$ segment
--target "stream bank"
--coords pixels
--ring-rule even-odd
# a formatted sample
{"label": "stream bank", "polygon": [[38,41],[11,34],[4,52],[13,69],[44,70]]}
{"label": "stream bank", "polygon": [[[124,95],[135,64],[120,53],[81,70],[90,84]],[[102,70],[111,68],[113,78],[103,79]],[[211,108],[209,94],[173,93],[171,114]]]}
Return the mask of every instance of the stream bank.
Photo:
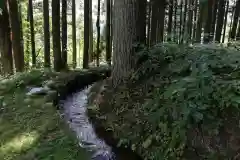
{"label": "stream bank", "polygon": [[101,127],[96,125],[97,126],[93,125],[89,120],[87,112],[87,106],[89,91],[91,90],[91,86],[78,92],[71,94],[63,101],[62,101],[61,105],[63,109],[65,119],[69,125],[72,131],[73,130],[77,137],[79,141],[79,145],[83,148],[88,150],[92,155],[92,159],[97,160],[140,160],[142,159],[129,148],[117,147],[117,141],[112,138],[112,134]]}

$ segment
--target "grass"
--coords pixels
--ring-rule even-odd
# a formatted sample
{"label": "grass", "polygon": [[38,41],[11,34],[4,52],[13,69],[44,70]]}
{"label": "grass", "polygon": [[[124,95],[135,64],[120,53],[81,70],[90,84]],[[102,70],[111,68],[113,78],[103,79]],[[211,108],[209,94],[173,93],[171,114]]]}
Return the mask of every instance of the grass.
{"label": "grass", "polygon": [[[26,96],[26,91],[25,87],[20,87],[12,81],[7,84],[11,86],[4,85],[6,86],[4,88],[1,83],[0,96],[1,94],[0,103],[0,160],[77,160],[75,159],[88,160],[89,158],[87,152],[79,147],[77,141],[74,137],[73,133],[68,130],[68,128],[61,118],[54,106],[52,106],[52,103],[46,103],[43,96],[35,96],[30,98]],[[10,87],[14,88],[9,90]],[[42,76],[39,73],[38,76]],[[31,77],[35,77],[32,74]],[[45,79],[48,79],[47,75]],[[23,77],[26,79],[26,76]],[[15,88],[12,86],[16,86]]]}

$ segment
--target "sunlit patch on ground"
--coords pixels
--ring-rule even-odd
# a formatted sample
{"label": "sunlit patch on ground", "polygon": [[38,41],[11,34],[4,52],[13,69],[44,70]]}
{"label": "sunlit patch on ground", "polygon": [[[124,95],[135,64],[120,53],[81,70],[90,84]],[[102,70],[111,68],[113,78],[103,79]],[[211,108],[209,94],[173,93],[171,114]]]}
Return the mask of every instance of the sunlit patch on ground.
{"label": "sunlit patch on ground", "polygon": [[7,142],[7,143],[1,146],[0,151],[3,155],[7,155],[9,156],[13,153],[19,153],[23,150],[30,148],[31,148],[31,144],[32,145],[35,143],[39,136],[37,132],[34,131],[29,133],[24,133],[20,135],[16,135],[16,137],[15,137]]}

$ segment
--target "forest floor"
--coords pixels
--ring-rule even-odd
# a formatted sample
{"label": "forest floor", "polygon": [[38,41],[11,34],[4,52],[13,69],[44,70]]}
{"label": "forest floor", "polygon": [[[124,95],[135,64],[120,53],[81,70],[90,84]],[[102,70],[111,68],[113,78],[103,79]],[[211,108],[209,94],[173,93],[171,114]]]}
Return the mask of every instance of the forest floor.
{"label": "forest floor", "polygon": [[124,83],[113,89],[109,84],[110,79],[104,81],[100,84],[96,85],[94,92],[98,94],[89,101],[89,115],[95,126],[103,128],[110,133],[119,146],[130,148],[144,159],[159,160],[172,160],[181,159],[190,160],[194,159],[199,160],[205,159],[214,160],[223,160],[227,159],[240,160],[240,123],[239,119],[240,115],[240,55],[238,50],[211,45],[203,46],[180,46],[173,44],[164,44],[151,48],[150,50],[146,49],[139,53],[139,59],[143,58],[144,60],[135,72]]}
{"label": "forest floor", "polygon": [[78,143],[73,134],[68,128],[68,127],[60,117],[60,113],[56,109],[52,102],[49,102],[45,96],[39,95],[31,96],[27,95],[28,90],[27,87],[33,87],[40,86],[48,80],[57,76],[58,74],[51,72],[44,72],[35,70],[28,73],[19,74],[7,79],[2,79],[0,82],[0,157],[1,160],[51,160],[49,159],[64,160],[89,159],[87,152],[79,147]]}

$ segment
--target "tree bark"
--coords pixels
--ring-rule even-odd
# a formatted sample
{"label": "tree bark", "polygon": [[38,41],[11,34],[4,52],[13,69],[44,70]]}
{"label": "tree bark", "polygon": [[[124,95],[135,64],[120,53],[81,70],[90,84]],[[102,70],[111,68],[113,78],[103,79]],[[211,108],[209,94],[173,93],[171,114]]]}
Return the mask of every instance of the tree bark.
{"label": "tree bark", "polygon": [[192,38],[192,33],[193,19],[193,14],[194,0],[189,0],[188,2],[189,4],[188,15],[187,30],[187,42],[191,42]]}
{"label": "tree bark", "polygon": [[72,60],[73,64],[73,68],[75,69],[77,65],[77,53],[76,48],[77,50],[76,45],[76,7],[75,0],[72,0],[72,33],[73,49],[73,58]]}
{"label": "tree bark", "polygon": [[[212,17],[211,30],[210,37],[210,41],[213,41],[215,33],[216,22],[217,14],[218,12],[219,14],[218,10],[219,0],[213,0],[213,5],[214,7],[212,11]],[[225,0],[221,0],[219,1],[223,1]]]}
{"label": "tree bark", "polygon": [[96,59],[96,55],[94,55],[93,44],[94,40],[93,39],[93,25],[92,10],[92,0],[89,0],[89,52],[88,50],[89,54],[89,62],[93,62],[94,60],[95,57]]}
{"label": "tree bark", "polygon": [[111,44],[111,0],[108,0],[106,1],[107,5],[106,3],[107,8],[106,9],[106,60],[109,66],[111,65],[111,53],[112,49]]}
{"label": "tree bark", "polygon": [[139,35],[137,35],[137,25],[136,20],[140,18],[135,16],[139,16],[137,7],[139,6],[139,0],[118,0],[120,1],[115,1],[114,6],[114,36],[113,40],[114,40],[113,46],[114,44],[113,51],[113,69],[112,74],[113,86],[115,87],[120,83],[127,77],[128,77],[134,66],[134,48],[133,46],[138,40]]}
{"label": "tree bark", "polygon": [[169,2],[169,6],[168,21],[168,26],[167,33],[168,31],[167,37],[167,41],[171,41],[172,33],[172,24],[173,10],[173,2],[175,1],[171,0]]}
{"label": "tree bark", "polygon": [[14,55],[15,67],[17,72],[21,72],[24,71],[24,56],[23,47],[21,44],[21,34],[20,17],[18,11],[18,5],[17,0],[8,0],[9,4],[10,15],[10,19],[12,32],[12,42]]}
{"label": "tree bark", "polygon": [[224,23],[224,29],[222,39],[222,43],[224,43],[225,39],[226,28],[227,24],[227,18],[229,5],[229,1],[227,0],[226,10],[225,13],[224,18],[225,16]]}
{"label": "tree bark", "polygon": [[62,0],[62,68],[66,69],[67,67],[67,0]]}
{"label": "tree bark", "polygon": [[36,64],[36,59],[35,44],[35,37],[34,26],[33,11],[33,7],[32,0],[29,0],[29,15],[30,27],[31,41],[31,45],[32,61],[32,65],[35,66]]}
{"label": "tree bark", "polygon": [[97,29],[97,46],[96,50],[97,54],[96,52],[97,58],[96,56],[97,60],[97,66],[99,66],[100,52],[100,7],[101,3],[100,5],[100,0],[98,0],[97,19],[96,25]]}
{"label": "tree bark", "polygon": [[176,28],[177,24],[177,11],[178,5],[177,0],[174,0],[174,5],[175,3],[174,8],[174,25],[173,29],[174,35],[174,42],[177,42],[177,26]]}
{"label": "tree bark", "polygon": [[207,14],[208,12],[207,16],[208,14],[207,20],[205,24],[204,33],[204,43],[209,43],[211,40],[211,36],[212,16],[213,4],[213,0],[208,0],[208,7],[207,7],[208,9]]}
{"label": "tree bark", "polygon": [[52,37],[53,43],[53,49],[54,63],[54,67],[55,71],[60,71],[62,68],[61,50],[60,37],[60,1],[58,0],[52,0],[52,31],[53,39]]}
{"label": "tree bark", "polygon": [[50,58],[50,38],[49,23],[49,1],[47,0],[43,0],[43,9],[44,25],[44,67],[50,67],[51,63]]}
{"label": "tree bark", "polygon": [[156,0],[152,0],[152,12],[151,29],[151,45],[155,45],[155,44],[163,41],[164,31],[164,27],[165,9],[165,0],[161,1]]}
{"label": "tree bark", "polygon": [[179,43],[181,43],[182,31],[183,24],[182,26],[183,22],[182,24],[183,20],[183,0],[181,0],[180,5],[180,22],[179,31],[179,35],[178,39]]}
{"label": "tree bark", "polygon": [[89,8],[90,4],[89,0],[84,0],[84,46],[83,61],[83,68],[88,68],[89,54],[89,32],[90,34],[89,30],[90,28],[89,26],[90,22],[89,13]]}
{"label": "tree bark", "polygon": [[185,0],[184,8],[183,21],[182,35],[181,39],[181,43],[184,43],[185,35],[186,22],[187,12],[187,0]]}
{"label": "tree bark", "polygon": [[7,1],[6,0],[4,4],[3,2],[2,11],[2,15],[0,15],[0,24],[3,24],[1,25],[0,26],[0,44],[1,56],[3,71],[4,74],[12,74],[13,72],[13,63],[12,48],[12,44],[10,36],[11,33],[10,28],[9,17]]}
{"label": "tree bark", "polygon": [[146,8],[147,4],[147,0],[141,0],[136,4],[139,5],[135,8],[138,10],[136,17],[137,18],[139,18],[136,21],[138,27],[137,28],[137,37],[138,35],[137,39],[139,42],[140,43],[145,45],[146,43],[146,22],[147,6]]}
{"label": "tree bark", "polygon": [[236,33],[238,21],[240,12],[240,0],[237,0],[237,2],[235,8],[234,16],[231,30],[230,35],[230,39],[234,40],[236,36]]}
{"label": "tree bark", "polygon": [[222,30],[224,21],[225,9],[225,5],[226,1],[224,0],[220,0],[219,3],[218,8],[217,23],[215,37],[215,41],[220,43]]}

